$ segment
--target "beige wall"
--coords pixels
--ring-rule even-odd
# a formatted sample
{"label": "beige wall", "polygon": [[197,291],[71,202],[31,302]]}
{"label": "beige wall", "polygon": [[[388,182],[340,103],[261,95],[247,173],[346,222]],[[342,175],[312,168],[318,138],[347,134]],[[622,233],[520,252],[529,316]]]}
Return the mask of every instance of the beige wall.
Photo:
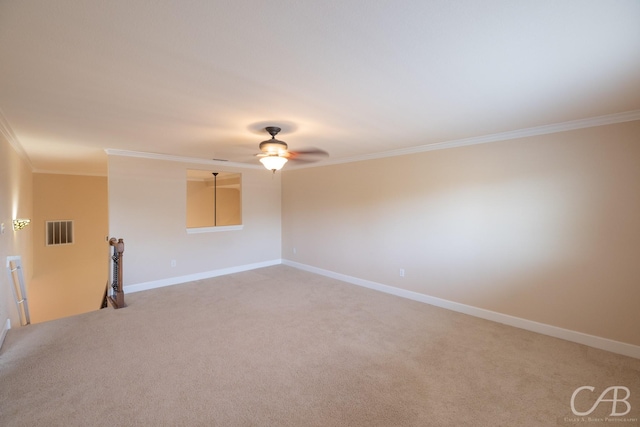
{"label": "beige wall", "polygon": [[241,193],[239,189],[229,188],[221,188],[217,190],[217,225],[220,226],[242,224],[241,213]]}
{"label": "beige wall", "polygon": [[[323,269],[517,317],[640,346],[640,311],[637,307],[640,294],[640,125],[638,121],[533,137],[340,165],[283,171],[283,258]],[[399,268],[405,268],[405,278],[399,276]]]}
{"label": "beige wall", "polygon": [[[280,178],[263,169],[238,169],[216,166],[216,170],[222,172],[238,172],[242,174],[242,230],[194,234],[186,234],[186,170],[191,168],[204,169],[203,165],[151,159],[109,155],[109,228],[111,236],[125,239],[124,263],[124,283],[126,292],[126,286],[195,274],[256,263],[279,260],[281,255],[280,188]],[[171,267],[171,260],[176,260],[176,267]]]}
{"label": "beige wall", "polygon": [[[108,269],[109,245],[105,242],[108,232],[107,177],[48,174],[35,173],[33,180],[34,208],[33,228],[34,238],[34,266],[33,277],[29,286],[33,323],[40,322],[99,309],[108,277]],[[45,221],[74,220],[74,243],[69,245],[45,246]]]}
{"label": "beige wall", "polygon": [[7,256],[22,256],[25,280],[29,283],[32,269],[32,227],[29,226],[19,231],[13,231],[12,222],[13,218],[32,218],[32,176],[30,166],[13,148],[0,131],[0,223],[4,223],[5,227],[4,234],[0,234],[0,259],[2,271],[0,275],[0,336],[6,324],[6,320],[10,319],[12,327],[19,327],[20,323],[11,284],[5,269]]}

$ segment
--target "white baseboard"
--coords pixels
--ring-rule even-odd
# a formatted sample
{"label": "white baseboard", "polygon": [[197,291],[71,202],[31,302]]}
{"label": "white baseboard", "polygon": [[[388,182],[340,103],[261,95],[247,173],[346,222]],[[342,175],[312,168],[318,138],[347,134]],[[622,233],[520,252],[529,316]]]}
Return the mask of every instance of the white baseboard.
{"label": "white baseboard", "polygon": [[504,314],[451,301],[358,278],[283,259],[282,264],[349,283],[409,299],[477,317],[545,335],[554,337],[627,356],[640,359],[640,346],[625,343],[566,329]]}
{"label": "white baseboard", "polygon": [[1,332],[0,330],[0,348],[1,348],[5,338],[9,329],[11,329],[11,323],[9,318],[7,318],[3,325],[3,328]]}
{"label": "white baseboard", "polygon": [[250,264],[215,270],[175,277],[153,281],[144,282],[123,287],[124,294],[137,292],[174,285],[199,280],[211,278],[250,270],[282,264],[281,259],[277,259],[268,261]]}

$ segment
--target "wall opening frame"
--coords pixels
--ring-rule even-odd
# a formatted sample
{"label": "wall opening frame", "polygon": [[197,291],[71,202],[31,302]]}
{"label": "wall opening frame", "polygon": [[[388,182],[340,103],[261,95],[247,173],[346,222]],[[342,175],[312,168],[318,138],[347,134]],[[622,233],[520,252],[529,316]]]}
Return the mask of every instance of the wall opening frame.
{"label": "wall opening frame", "polygon": [[186,174],[186,225],[188,233],[194,233],[242,229],[242,178],[241,173],[210,170],[187,169]]}

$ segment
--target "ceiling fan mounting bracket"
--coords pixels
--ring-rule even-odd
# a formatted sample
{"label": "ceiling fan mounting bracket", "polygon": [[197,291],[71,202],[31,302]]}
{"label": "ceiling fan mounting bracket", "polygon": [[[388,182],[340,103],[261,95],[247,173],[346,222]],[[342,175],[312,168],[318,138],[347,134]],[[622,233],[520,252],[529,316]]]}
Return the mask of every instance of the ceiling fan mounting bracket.
{"label": "ceiling fan mounting bracket", "polygon": [[268,126],[270,127],[266,127],[265,129],[272,137],[273,139],[281,130],[281,128],[280,127],[272,126]]}

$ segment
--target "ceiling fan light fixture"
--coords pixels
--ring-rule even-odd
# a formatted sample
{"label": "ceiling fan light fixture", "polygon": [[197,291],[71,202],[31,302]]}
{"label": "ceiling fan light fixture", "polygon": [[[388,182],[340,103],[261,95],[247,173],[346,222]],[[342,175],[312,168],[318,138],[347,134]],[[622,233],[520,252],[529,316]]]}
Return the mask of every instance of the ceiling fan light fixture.
{"label": "ceiling fan light fixture", "polygon": [[265,168],[274,172],[281,169],[287,163],[287,159],[285,157],[281,157],[277,155],[270,155],[261,158],[260,161],[265,167]]}

